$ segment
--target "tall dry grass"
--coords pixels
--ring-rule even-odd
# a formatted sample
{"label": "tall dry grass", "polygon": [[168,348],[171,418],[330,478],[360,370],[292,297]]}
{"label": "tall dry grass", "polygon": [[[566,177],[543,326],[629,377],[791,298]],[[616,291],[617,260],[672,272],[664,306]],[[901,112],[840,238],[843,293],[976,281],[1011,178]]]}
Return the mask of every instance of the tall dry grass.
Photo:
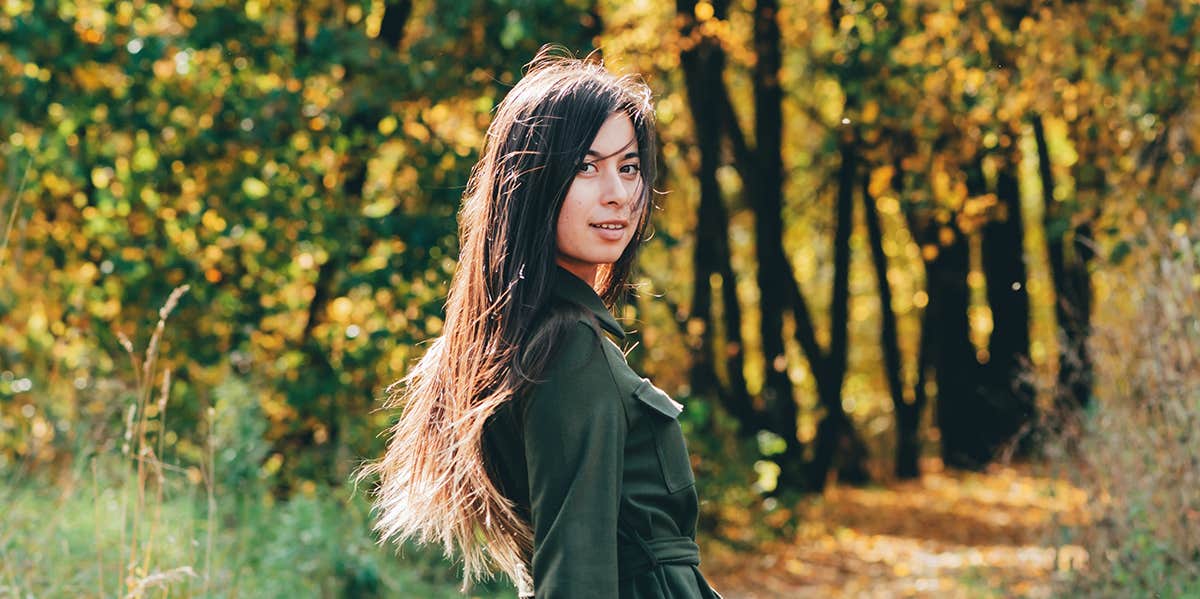
{"label": "tall dry grass", "polygon": [[[125,479],[132,488],[120,494],[123,498],[120,521],[120,551],[117,556],[117,596],[133,599],[142,597],[148,591],[197,574],[189,564],[162,570],[155,562],[155,544],[163,523],[162,509],[166,484],[165,469],[169,466],[162,461],[168,401],[170,395],[171,369],[158,369],[159,350],[167,319],[189,287],[184,285],[173,290],[159,312],[159,318],[140,362],[130,340],[122,333],[117,334],[132,362],[136,379],[134,400],[130,403],[125,420],[126,424],[121,451],[124,457],[132,462],[133,475]],[[211,441],[204,476],[208,499],[208,524],[206,532],[205,565],[202,578],[206,595],[210,578],[215,506],[213,500]],[[150,410],[156,389],[155,378],[160,380],[157,386],[158,398]],[[96,479],[96,465],[93,461],[93,483]],[[149,427],[152,417],[155,427]]]}
{"label": "tall dry grass", "polygon": [[[31,468],[17,468],[17,474],[6,474],[0,525],[0,570],[3,574],[0,596],[69,596],[85,587],[101,596],[139,598],[156,589],[200,576],[191,566],[190,544],[178,543],[182,533],[172,525],[185,501],[173,501],[166,489],[187,488],[167,479],[185,477],[184,470],[162,460],[171,382],[170,371],[159,367],[159,355],[167,318],[189,287],[175,288],[160,311],[158,323],[140,358],[128,337],[119,337],[133,364],[134,383],[114,386],[113,401],[121,402],[121,430],[113,431],[104,424],[106,413],[94,420],[97,436],[118,437],[115,444],[91,434],[76,434],[73,467],[63,472],[45,472],[38,476],[21,476],[21,472]],[[73,426],[84,427],[89,421],[82,419]],[[102,385],[95,392],[107,394]]]}
{"label": "tall dry grass", "polygon": [[1200,238],[1178,226],[1146,229],[1121,265],[1104,265],[1096,276],[1107,296],[1098,298],[1093,335],[1089,343],[1096,369],[1093,403],[1061,440],[1072,451],[1059,453],[1075,479],[1091,496],[1091,523],[1075,531],[1076,541],[1089,552],[1089,566],[1073,579],[1070,594],[1085,593],[1089,596],[1200,597]]}
{"label": "tall dry grass", "polygon": [[[19,183],[16,187],[16,192],[6,199],[8,204],[7,209],[7,217],[4,221],[2,232],[0,236],[0,268],[4,265],[7,255],[12,233],[19,211],[22,196],[28,177],[33,158],[29,158],[20,174]],[[10,158],[9,163],[9,171],[7,184],[4,189],[13,189],[12,181],[16,178],[17,161]],[[0,201],[0,207],[6,202]]]}

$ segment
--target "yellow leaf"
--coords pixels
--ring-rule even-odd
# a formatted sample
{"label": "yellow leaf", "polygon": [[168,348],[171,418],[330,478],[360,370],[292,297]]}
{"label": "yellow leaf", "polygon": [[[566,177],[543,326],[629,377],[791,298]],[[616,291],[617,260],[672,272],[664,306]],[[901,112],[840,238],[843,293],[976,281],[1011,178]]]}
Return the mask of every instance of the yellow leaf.
{"label": "yellow leaf", "polygon": [[138,148],[135,152],[133,157],[132,164],[133,170],[140,172],[149,172],[156,168],[158,161],[157,154],[151,148],[143,146]]}
{"label": "yellow leaf", "polygon": [[396,198],[393,196],[385,196],[363,207],[362,214],[370,218],[381,218],[391,213],[396,205]]}
{"label": "yellow leaf", "polygon": [[925,307],[928,303],[929,299],[927,292],[923,291],[919,291],[914,294],[913,299],[913,303],[915,307],[921,308]]}
{"label": "yellow leaf", "polygon": [[404,133],[418,142],[423,143],[427,142],[430,136],[429,131],[426,127],[419,123],[414,121],[406,121],[403,126]]}
{"label": "yellow leaf", "polygon": [[937,244],[927,244],[922,247],[922,256],[925,261],[930,262],[937,258],[939,251]]}
{"label": "yellow leaf", "polygon": [[92,170],[91,177],[93,185],[97,188],[102,189],[107,188],[113,176],[113,170],[108,167],[97,167]]}
{"label": "yellow leaf", "polygon": [[298,151],[302,152],[307,150],[311,147],[310,138],[305,132],[299,132],[294,134],[291,141],[294,148]]}
{"label": "yellow leaf", "polygon": [[891,185],[892,180],[895,170],[893,166],[889,165],[884,165],[872,170],[869,182],[869,192],[872,197],[879,198],[884,194]]}
{"label": "yellow leaf", "polygon": [[386,136],[391,134],[398,128],[398,120],[393,116],[388,116],[379,121],[378,125],[378,129],[381,134]]}
{"label": "yellow leaf", "polygon": [[335,299],[331,304],[329,310],[331,319],[338,322],[344,322],[349,318],[353,310],[353,302],[347,297],[342,297]]}
{"label": "yellow leaf", "polygon": [[268,186],[262,181],[256,178],[251,177],[244,180],[242,186],[243,192],[252,199],[259,199],[266,196],[269,191]]}
{"label": "yellow leaf", "polygon": [[871,100],[866,103],[862,110],[861,119],[864,123],[872,123],[879,117],[880,109],[878,102]]}
{"label": "yellow leaf", "polygon": [[269,476],[278,472],[283,462],[283,456],[279,453],[275,453],[264,463],[262,469],[265,474]]}
{"label": "yellow leaf", "polygon": [[948,246],[955,242],[956,236],[955,232],[949,227],[941,227],[938,232],[939,238],[939,243],[943,246]]}

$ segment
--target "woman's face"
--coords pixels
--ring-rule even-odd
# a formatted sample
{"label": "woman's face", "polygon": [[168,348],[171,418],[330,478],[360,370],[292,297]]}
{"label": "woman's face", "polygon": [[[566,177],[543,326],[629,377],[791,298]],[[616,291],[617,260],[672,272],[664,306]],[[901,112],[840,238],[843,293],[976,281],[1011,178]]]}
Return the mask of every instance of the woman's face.
{"label": "woman's face", "polygon": [[642,181],[637,141],[631,120],[624,112],[612,113],[602,125],[585,156],[579,164],[560,211],[556,228],[557,263],[593,285],[598,265],[616,263],[630,241],[637,227],[640,214],[638,208]]}

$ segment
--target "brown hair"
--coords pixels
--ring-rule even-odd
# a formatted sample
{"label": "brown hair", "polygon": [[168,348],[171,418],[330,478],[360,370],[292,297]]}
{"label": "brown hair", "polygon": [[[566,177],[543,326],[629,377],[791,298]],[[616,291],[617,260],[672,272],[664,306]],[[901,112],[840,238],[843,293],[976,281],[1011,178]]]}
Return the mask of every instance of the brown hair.
{"label": "brown hair", "polygon": [[545,46],[528,65],[524,76],[500,103],[488,130],[482,156],[468,182],[459,219],[461,248],[458,267],[450,285],[443,333],[406,377],[390,386],[384,408],[402,408],[383,458],[360,468],[356,480],[378,474],[374,506],[381,540],[439,542],[449,557],[462,556],[464,587],[497,568],[507,573],[519,589],[531,588],[529,565],[533,549],[531,528],[491,479],[481,445],[485,422],[502,404],[525,393],[543,370],[564,320],[547,316],[556,253],[555,232],[559,211],[580,163],[603,122],[616,111],[627,114],[634,125],[642,167],[639,214],[635,236],[616,263],[599,268],[596,290],[610,307],[624,295],[635,255],[644,235],[654,179],[655,141],[651,93],[638,77],[612,75],[598,60],[575,58],[558,47]]}

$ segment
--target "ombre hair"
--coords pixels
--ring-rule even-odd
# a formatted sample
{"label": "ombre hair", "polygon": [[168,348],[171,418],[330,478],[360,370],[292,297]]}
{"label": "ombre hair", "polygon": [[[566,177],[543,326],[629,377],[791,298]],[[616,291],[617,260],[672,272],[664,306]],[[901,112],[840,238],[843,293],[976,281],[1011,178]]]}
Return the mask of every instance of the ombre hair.
{"label": "ombre hair", "polygon": [[594,289],[611,309],[625,295],[635,255],[644,237],[653,193],[655,146],[653,107],[649,88],[636,76],[610,74],[598,59],[577,59],[559,47],[545,45],[527,66],[525,74],[500,103],[465,191],[459,219],[460,252],[458,266],[450,285],[443,333],[408,374],[388,388],[384,408],[401,408],[383,459],[362,466],[355,479],[379,475],[374,493],[375,527],[383,541],[440,543],[449,557],[462,557],[464,588],[498,569],[508,574],[519,589],[531,589],[532,528],[493,480],[483,451],[482,434],[487,420],[505,403],[528,392],[544,370],[557,338],[571,320],[551,305],[550,286],[556,263],[556,227],[560,209],[578,168],[601,126],[613,112],[627,114],[633,125],[642,167],[634,236],[616,263],[599,268]]}

